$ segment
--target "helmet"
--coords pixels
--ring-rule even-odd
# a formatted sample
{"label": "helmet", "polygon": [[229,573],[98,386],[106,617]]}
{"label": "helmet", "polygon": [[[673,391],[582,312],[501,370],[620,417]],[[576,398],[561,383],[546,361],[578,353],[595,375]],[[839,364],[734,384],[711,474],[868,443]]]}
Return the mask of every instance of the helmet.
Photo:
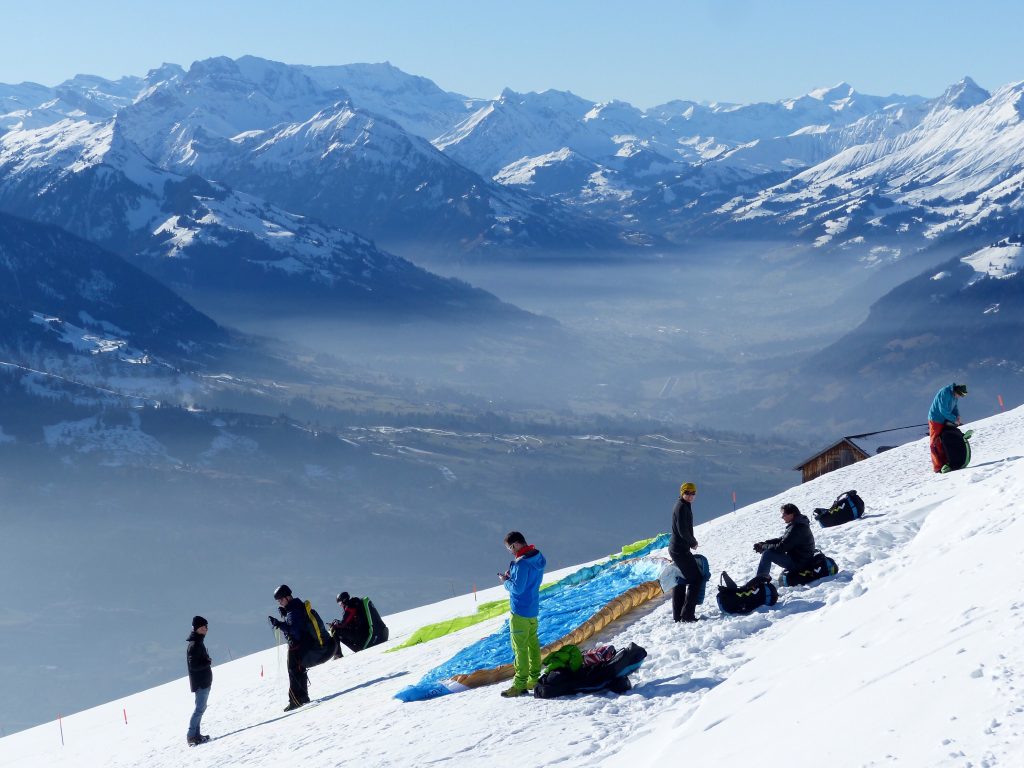
{"label": "helmet", "polygon": [[336,602],[340,604],[345,603],[349,600],[350,596],[348,592],[342,592],[337,595]]}
{"label": "helmet", "polygon": [[285,597],[291,597],[292,593],[291,589],[285,584],[281,584],[274,592],[274,597],[276,601]]}

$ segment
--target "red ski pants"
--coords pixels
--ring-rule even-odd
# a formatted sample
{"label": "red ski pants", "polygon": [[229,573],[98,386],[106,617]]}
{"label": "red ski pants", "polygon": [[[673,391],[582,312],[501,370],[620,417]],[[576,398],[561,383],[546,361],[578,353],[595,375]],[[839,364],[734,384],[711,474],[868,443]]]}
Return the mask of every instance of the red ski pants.
{"label": "red ski pants", "polygon": [[944,428],[944,424],[936,421],[929,421],[930,451],[934,472],[939,473],[943,465],[947,464],[947,458],[941,442],[940,435]]}

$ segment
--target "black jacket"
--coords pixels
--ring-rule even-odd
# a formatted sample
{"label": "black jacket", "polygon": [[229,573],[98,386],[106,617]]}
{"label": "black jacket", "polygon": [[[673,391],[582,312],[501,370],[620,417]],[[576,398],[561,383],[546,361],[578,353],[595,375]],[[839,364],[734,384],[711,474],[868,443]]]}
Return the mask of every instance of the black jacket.
{"label": "black jacket", "polygon": [[680,497],[673,510],[671,536],[669,546],[669,554],[674,560],[683,555],[689,555],[691,549],[697,546],[697,541],[694,536],[693,529],[693,517],[691,503]]}
{"label": "black jacket", "polygon": [[193,631],[187,639],[188,643],[186,654],[187,666],[191,691],[194,692],[200,689],[212,687],[212,661],[205,646],[203,635]]}
{"label": "black jacket", "polygon": [[804,564],[812,559],[816,550],[815,540],[810,527],[810,520],[800,512],[787,526],[784,535],[780,538],[769,540],[763,543],[766,550],[773,549],[783,552],[791,557],[799,564]]}
{"label": "black jacket", "polygon": [[345,606],[345,611],[342,620],[332,622],[332,635],[353,651],[358,651],[386,641],[389,636],[389,631],[372,601],[368,598],[350,597]]}
{"label": "black jacket", "polygon": [[306,613],[304,601],[293,596],[284,608],[280,610],[283,618],[276,624],[286,637],[290,648],[305,650],[310,645],[309,628],[309,620]]}

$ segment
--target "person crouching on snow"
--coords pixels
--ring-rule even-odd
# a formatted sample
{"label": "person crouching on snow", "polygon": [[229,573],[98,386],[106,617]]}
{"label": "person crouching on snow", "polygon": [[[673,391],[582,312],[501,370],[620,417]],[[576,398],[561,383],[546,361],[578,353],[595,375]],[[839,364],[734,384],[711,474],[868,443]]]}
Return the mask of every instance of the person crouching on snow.
{"label": "person crouching on snow", "polygon": [[934,473],[940,473],[947,462],[947,458],[940,436],[947,425],[961,426],[961,421],[957,400],[968,395],[968,385],[953,383],[944,387],[937,392],[929,409],[928,416],[930,451]]}
{"label": "person crouching on snow", "polygon": [[514,658],[515,674],[512,685],[501,693],[502,698],[516,697],[533,690],[540,676],[541,668],[541,652],[538,635],[539,589],[543,578],[546,561],[542,553],[533,546],[528,544],[523,534],[513,530],[505,536],[504,542],[514,558],[506,572],[497,576],[510,594],[510,637]]}

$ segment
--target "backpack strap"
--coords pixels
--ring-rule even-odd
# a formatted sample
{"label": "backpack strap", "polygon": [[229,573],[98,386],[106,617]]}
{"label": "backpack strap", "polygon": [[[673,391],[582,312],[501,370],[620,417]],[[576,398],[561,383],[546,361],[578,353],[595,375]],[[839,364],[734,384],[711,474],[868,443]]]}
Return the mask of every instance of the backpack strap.
{"label": "backpack strap", "polygon": [[372,615],[370,609],[370,598],[363,598],[363,607],[367,623],[367,636],[362,649],[366,649],[369,645],[374,635],[374,627]]}
{"label": "backpack strap", "polygon": [[731,590],[735,590],[737,586],[734,580],[730,577],[726,571],[722,571],[720,578],[720,587],[724,587]]}
{"label": "backpack strap", "polygon": [[306,600],[304,604],[307,616],[313,630],[313,634],[321,647],[325,644],[321,633],[319,624],[316,620],[313,613],[310,601]]}

